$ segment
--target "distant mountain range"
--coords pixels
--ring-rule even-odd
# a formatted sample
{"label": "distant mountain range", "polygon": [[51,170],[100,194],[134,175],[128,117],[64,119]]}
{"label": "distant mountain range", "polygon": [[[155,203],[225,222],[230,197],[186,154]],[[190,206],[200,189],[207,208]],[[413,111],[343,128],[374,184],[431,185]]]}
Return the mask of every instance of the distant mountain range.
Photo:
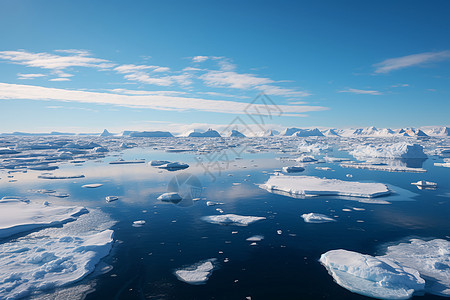
{"label": "distant mountain range", "polygon": [[[340,129],[336,128],[321,130],[317,128],[311,129],[306,129],[291,127],[279,132],[275,130],[270,130],[258,132],[247,133],[234,130],[220,134],[217,130],[209,129],[206,131],[194,130],[181,135],[183,137],[220,137],[222,136],[240,138],[248,136],[249,137],[255,136],[259,137],[276,136],[307,137],[398,137],[445,137],[450,136],[450,128],[443,126],[431,126],[416,128],[402,128],[398,129],[382,128],[379,129],[373,126],[364,128],[352,128]],[[110,133],[106,128],[102,133],[94,133],[90,134],[86,133],[79,134],[71,133],[54,132],[48,133],[28,133],[22,132],[4,133],[0,134],[2,136],[62,136],[67,135],[90,136],[100,136],[104,137],[117,136],[142,137],[174,137],[173,134],[167,131],[124,131],[119,134]]]}

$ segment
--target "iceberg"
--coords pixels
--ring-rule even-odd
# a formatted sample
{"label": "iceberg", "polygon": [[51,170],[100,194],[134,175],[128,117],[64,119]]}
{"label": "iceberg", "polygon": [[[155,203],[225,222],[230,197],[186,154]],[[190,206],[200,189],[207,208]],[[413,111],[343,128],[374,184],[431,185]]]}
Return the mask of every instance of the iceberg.
{"label": "iceberg", "polygon": [[184,163],[174,162],[170,162],[165,164],[163,164],[155,167],[162,169],[165,169],[169,171],[175,171],[185,169],[189,167],[189,165]]}
{"label": "iceberg", "polygon": [[320,260],[321,264],[326,268],[337,284],[353,292],[367,296],[382,299],[407,299],[411,297],[415,291],[424,289],[425,285],[425,281],[416,270],[398,265],[393,261],[385,258],[366,255],[355,252],[340,249],[329,251],[321,255]]}
{"label": "iceberg", "polygon": [[336,220],[323,214],[315,213],[310,213],[306,214],[302,214],[301,217],[303,218],[306,223],[318,223],[335,222]]}
{"label": "iceberg", "polygon": [[215,267],[214,266],[216,259],[214,258],[212,259],[206,260],[189,267],[183,269],[179,269],[174,272],[175,276],[181,281],[185,282],[189,284],[196,285],[205,284],[209,278],[212,274]]}
{"label": "iceberg", "polygon": [[62,176],[56,175],[39,175],[38,178],[45,179],[74,179],[83,178],[86,176],[82,175],[66,175],[68,176],[60,175]]}
{"label": "iceberg", "polygon": [[221,135],[216,131],[212,129],[208,129],[206,132],[202,132],[194,131],[188,134],[188,137],[221,137]]}
{"label": "iceberg", "polygon": [[314,156],[301,155],[300,157],[296,159],[296,161],[306,163],[312,162],[316,162],[318,160],[313,157]]}
{"label": "iceberg", "polygon": [[109,202],[117,201],[119,198],[116,196],[106,196],[105,198],[106,202],[110,203]]}
{"label": "iceberg", "polygon": [[169,132],[159,131],[145,131],[141,132],[135,131],[134,132],[130,132],[129,136],[132,137],[172,137],[174,136]]}
{"label": "iceberg", "polygon": [[260,185],[260,187],[269,191],[279,191],[296,196],[328,196],[332,195],[339,196],[363,197],[370,198],[390,194],[390,190],[385,184],[379,183],[364,183],[352,181],[346,181],[335,179],[329,179],[310,176],[280,176],[272,175],[265,184]]}
{"label": "iceberg", "polygon": [[379,171],[396,172],[422,173],[424,173],[428,171],[422,168],[413,168],[405,166],[397,165],[384,165],[365,163],[343,163],[339,165],[344,168],[364,169],[371,170]]}
{"label": "iceberg", "polygon": [[202,220],[213,224],[227,225],[246,226],[255,222],[266,219],[265,217],[249,216],[244,216],[232,214],[227,214],[223,215],[218,215],[206,216],[202,217]]}
{"label": "iceberg", "polygon": [[258,242],[263,240],[264,238],[264,236],[260,235],[257,235],[250,237],[246,239],[246,241],[253,242]]}
{"label": "iceberg", "polygon": [[423,180],[419,180],[421,181],[411,183],[411,184],[416,186],[420,189],[424,189],[422,188],[429,189],[433,189],[437,188],[437,183]]}
{"label": "iceberg", "polygon": [[421,145],[417,144],[412,144],[403,142],[390,145],[381,145],[377,146],[371,145],[363,146],[365,145],[358,146],[352,151],[350,151],[350,154],[357,158],[373,157],[374,158],[387,158],[394,159],[398,158],[411,159],[426,159],[427,155],[425,154]]}
{"label": "iceberg", "polygon": [[75,220],[80,215],[88,212],[87,208],[75,206],[60,206],[44,205],[33,203],[27,203],[19,200],[0,202],[0,238],[5,238],[19,233],[26,232],[39,228],[58,225]]}
{"label": "iceberg", "polygon": [[150,167],[151,166],[155,166],[153,167],[164,165],[170,163],[170,161],[163,161],[157,160],[153,160],[149,162]]}

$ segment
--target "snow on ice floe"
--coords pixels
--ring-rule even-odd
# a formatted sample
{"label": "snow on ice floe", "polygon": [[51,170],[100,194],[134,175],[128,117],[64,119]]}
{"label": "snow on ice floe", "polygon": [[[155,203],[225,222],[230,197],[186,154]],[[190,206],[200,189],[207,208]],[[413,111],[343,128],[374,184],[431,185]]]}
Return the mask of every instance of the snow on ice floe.
{"label": "snow on ice floe", "polygon": [[326,268],[337,284],[353,292],[371,297],[383,299],[409,299],[415,291],[424,289],[425,285],[425,281],[416,270],[396,264],[394,261],[381,257],[375,257],[345,250],[340,249],[329,251],[321,255],[320,261]]}
{"label": "snow on ice floe", "polygon": [[308,223],[320,223],[335,222],[336,220],[326,215],[317,213],[310,213],[306,214],[302,214],[301,216],[307,224]]}
{"label": "snow on ice floe", "polygon": [[322,254],[320,261],[327,269],[337,283],[350,291],[375,298],[386,299],[408,299],[416,292],[421,293],[426,292],[446,297],[450,297],[450,242],[442,239],[436,239],[428,241],[417,239],[412,239],[407,242],[394,245],[388,247],[385,256],[372,256],[344,250],[332,250]]}
{"label": "snow on ice floe", "polygon": [[175,276],[181,281],[185,282],[189,284],[196,285],[205,284],[209,278],[212,274],[215,267],[216,259],[209,259],[198,263],[193,265],[186,268],[179,269],[174,272]]}
{"label": "snow on ice floe", "polygon": [[106,196],[105,198],[106,202],[109,202],[107,203],[117,201],[119,198],[116,196]]}
{"label": "snow on ice floe", "polygon": [[277,191],[283,192],[289,195],[298,196],[317,196],[322,195],[326,196],[331,195],[358,197],[365,197],[370,198],[390,194],[391,192],[385,184],[379,183],[364,183],[353,181],[346,181],[335,179],[329,179],[310,176],[271,176],[268,181],[260,186],[270,192]]}
{"label": "snow on ice floe", "polygon": [[436,189],[437,187],[437,183],[423,180],[420,180],[416,182],[412,182],[411,184],[417,186],[418,189]]}
{"label": "snow on ice floe", "polygon": [[120,160],[114,161],[109,162],[109,164],[139,164],[147,162],[143,159],[129,160],[118,159]]}
{"label": "snow on ice floe", "polygon": [[61,206],[45,205],[33,203],[26,203],[22,201],[12,201],[8,202],[0,202],[0,238],[3,238],[42,227],[58,225],[67,222],[75,220],[80,215],[88,212],[87,208],[75,206]]}
{"label": "snow on ice floe", "polygon": [[169,171],[175,171],[185,169],[189,167],[189,165],[184,163],[176,162],[167,162],[167,163],[159,165],[152,165],[154,166],[161,169],[165,169]]}
{"label": "snow on ice floe", "polygon": [[266,219],[265,217],[249,216],[245,216],[233,214],[227,214],[223,215],[218,215],[206,216],[202,217],[202,220],[213,224],[228,225],[246,226],[255,222]]}
{"label": "snow on ice floe", "polygon": [[29,296],[40,291],[57,288],[80,280],[93,271],[100,259],[109,254],[113,240],[113,230],[106,230],[86,235],[38,236],[27,236],[11,242],[0,244],[0,299],[16,299]]}

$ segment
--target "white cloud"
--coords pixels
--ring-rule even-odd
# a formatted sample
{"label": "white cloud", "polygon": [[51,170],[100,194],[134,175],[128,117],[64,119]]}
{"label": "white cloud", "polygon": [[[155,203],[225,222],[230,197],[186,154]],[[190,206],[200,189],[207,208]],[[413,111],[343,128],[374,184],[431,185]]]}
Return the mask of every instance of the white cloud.
{"label": "white cloud", "polygon": [[265,94],[270,95],[278,95],[286,97],[304,97],[309,96],[312,94],[302,91],[296,91],[291,89],[278,87],[279,86],[267,85],[261,85],[256,87],[256,89],[263,91]]}
{"label": "white cloud", "polygon": [[121,65],[114,68],[115,71],[121,74],[125,74],[138,72],[144,70],[151,69],[155,69],[159,67],[157,66],[141,65],[125,64],[123,65]]}
{"label": "white cloud", "polygon": [[198,63],[204,62],[204,61],[208,60],[209,57],[207,56],[196,56],[192,58],[192,61]]}
{"label": "white cloud", "polygon": [[138,90],[118,89],[112,89],[111,92],[116,93],[132,95],[153,95],[166,96],[183,95],[187,94],[186,92],[174,91],[150,91]]}
{"label": "white cloud", "polygon": [[47,75],[43,74],[23,74],[19,73],[17,74],[18,78],[19,79],[24,80],[29,79],[33,79],[41,77],[45,77]]}
{"label": "white cloud", "polygon": [[450,58],[450,50],[435,52],[428,52],[416,54],[400,57],[395,58],[387,59],[379,63],[372,65],[376,68],[374,73],[388,73],[394,70],[402,69],[408,67],[420,65],[427,63],[440,61],[445,60]]}
{"label": "white cloud", "polygon": [[338,92],[343,93],[351,93],[360,94],[377,95],[382,95],[383,93],[379,91],[373,90],[363,90],[350,88],[346,90],[342,90]]}
{"label": "white cloud", "polygon": [[[195,98],[171,96],[147,95],[126,95],[114,93],[107,93],[60,89],[37,86],[0,83],[0,99],[16,99],[39,100],[70,101],[84,103],[111,105],[139,108],[146,108],[160,110],[167,110],[186,111],[190,110],[222,113],[239,114],[244,114],[249,104],[244,102],[216,100],[208,100],[199,98]],[[293,105],[278,105],[277,108],[260,104],[254,104],[251,110],[264,112],[269,110],[276,111],[280,110],[288,114],[299,114],[307,112],[327,110],[328,108],[319,106]]]}
{"label": "white cloud", "polygon": [[154,69],[153,72],[166,72],[170,71],[170,68],[166,67],[158,67]]}
{"label": "white cloud", "polygon": [[[90,54],[84,51],[80,53],[72,53],[78,50],[68,50],[73,51],[64,56],[47,53],[33,53],[22,50],[16,51],[0,51],[0,59],[7,60],[15,64],[24,65],[28,67],[36,67],[46,69],[61,70],[70,67],[90,67],[103,69],[111,67],[115,65],[106,60],[87,56]],[[64,50],[59,50],[60,52]]]}
{"label": "white cloud", "polygon": [[70,79],[65,77],[58,77],[60,78],[55,78],[48,80],[51,81],[55,81],[59,82],[66,81],[70,81]]}
{"label": "white cloud", "polygon": [[231,71],[227,72],[219,71],[210,71],[205,74],[201,75],[200,77],[206,84],[210,86],[223,87],[229,87],[239,89],[246,89],[253,88],[256,86],[266,84],[273,83],[273,79],[258,77],[252,74],[241,74]]}

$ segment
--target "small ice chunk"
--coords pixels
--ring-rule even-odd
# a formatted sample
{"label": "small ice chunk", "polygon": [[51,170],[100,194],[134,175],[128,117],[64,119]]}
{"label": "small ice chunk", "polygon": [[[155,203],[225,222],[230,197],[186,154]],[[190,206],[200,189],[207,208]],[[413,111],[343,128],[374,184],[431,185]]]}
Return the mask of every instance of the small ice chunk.
{"label": "small ice chunk", "polygon": [[383,299],[408,299],[416,291],[425,289],[425,280],[421,278],[418,271],[397,264],[390,259],[365,255],[355,252],[340,249],[338,250],[332,250],[322,254],[320,261],[326,268],[337,284],[353,292],[366,296]]}
{"label": "small ice chunk", "polygon": [[196,285],[205,284],[211,275],[215,267],[214,266],[216,259],[215,258],[203,261],[189,267],[183,269],[179,269],[174,272],[175,276],[181,281],[185,282],[189,284]]}
{"label": "small ice chunk", "polygon": [[218,215],[206,216],[202,217],[202,220],[213,224],[229,225],[246,226],[255,222],[266,219],[265,217],[248,216],[244,216],[232,214],[227,214],[223,215]]}
{"label": "small ice chunk", "polygon": [[96,183],[92,184],[87,184],[81,186],[84,188],[97,188],[102,186],[104,185],[99,183]]}
{"label": "small ice chunk", "polygon": [[246,241],[253,242],[258,242],[263,240],[264,238],[264,236],[260,235],[257,235],[250,237],[246,239]]}
{"label": "small ice chunk", "polygon": [[287,166],[289,167],[284,167],[282,168],[283,172],[288,173],[293,173],[302,172],[306,169],[304,167],[300,166]]}
{"label": "small ice chunk", "polygon": [[159,196],[157,199],[161,201],[171,201],[169,202],[177,201],[181,201],[182,199],[182,198],[178,193],[174,192],[167,192],[169,193],[165,193]]}
{"label": "small ice chunk", "polygon": [[142,226],[146,224],[146,221],[144,220],[138,220],[136,221],[135,222],[134,220],[133,225]]}
{"label": "small ice chunk", "polygon": [[115,201],[119,199],[117,196],[106,196],[105,198],[107,203]]}
{"label": "small ice chunk", "polygon": [[323,214],[315,213],[310,213],[306,214],[302,214],[301,217],[303,218],[306,223],[318,223],[335,222],[336,220]]}
{"label": "small ice chunk", "polygon": [[207,201],[206,204],[208,206],[223,205],[224,203],[219,202]]}

